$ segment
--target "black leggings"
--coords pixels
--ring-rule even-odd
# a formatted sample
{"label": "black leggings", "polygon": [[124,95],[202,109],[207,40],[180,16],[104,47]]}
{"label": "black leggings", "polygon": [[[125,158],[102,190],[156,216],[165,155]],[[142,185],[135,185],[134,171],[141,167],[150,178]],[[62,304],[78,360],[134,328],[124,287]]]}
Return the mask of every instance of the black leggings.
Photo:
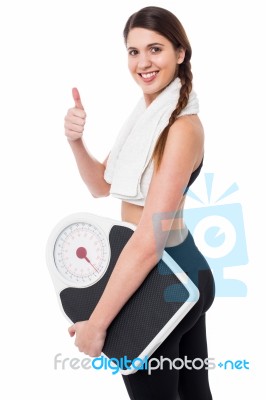
{"label": "black leggings", "polygon": [[[160,357],[167,358],[173,360],[177,358],[192,361],[199,357],[202,361],[208,358],[205,319],[205,313],[211,305],[214,299],[214,280],[210,269],[205,259],[196,246],[190,232],[184,242],[174,247],[164,248],[187,274],[199,289],[200,293],[199,301],[196,304],[160,346],[150,357],[160,360]],[[205,365],[199,370],[199,362],[195,361],[196,368],[189,369],[185,367],[178,369],[181,364],[177,362],[177,368],[171,368],[169,362],[165,361],[162,369],[154,369],[149,374],[147,370],[140,370],[130,375],[122,375],[128,393],[131,400],[212,400],[211,392],[209,387],[208,372]]]}

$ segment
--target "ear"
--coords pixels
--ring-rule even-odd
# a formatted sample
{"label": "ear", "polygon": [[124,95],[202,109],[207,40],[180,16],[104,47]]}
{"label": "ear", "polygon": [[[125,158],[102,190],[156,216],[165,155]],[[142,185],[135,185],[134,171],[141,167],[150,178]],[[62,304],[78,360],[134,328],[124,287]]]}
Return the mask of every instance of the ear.
{"label": "ear", "polygon": [[177,64],[182,64],[184,60],[185,56],[185,49],[182,47],[181,47],[177,49]]}

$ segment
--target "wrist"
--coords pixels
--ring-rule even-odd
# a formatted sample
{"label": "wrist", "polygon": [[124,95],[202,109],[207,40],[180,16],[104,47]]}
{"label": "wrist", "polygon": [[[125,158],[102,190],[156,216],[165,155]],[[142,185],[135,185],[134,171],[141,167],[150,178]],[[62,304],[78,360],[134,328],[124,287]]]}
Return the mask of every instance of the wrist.
{"label": "wrist", "polygon": [[73,150],[78,149],[80,149],[85,147],[82,138],[78,138],[74,140],[72,139],[67,138],[67,140],[70,146]]}
{"label": "wrist", "polygon": [[82,137],[74,138],[73,138],[67,136],[67,140],[70,144],[82,142]]}
{"label": "wrist", "polygon": [[92,314],[88,321],[89,321],[90,324],[98,330],[105,331],[106,331],[110,323],[105,319],[100,317],[95,316],[97,315]]}

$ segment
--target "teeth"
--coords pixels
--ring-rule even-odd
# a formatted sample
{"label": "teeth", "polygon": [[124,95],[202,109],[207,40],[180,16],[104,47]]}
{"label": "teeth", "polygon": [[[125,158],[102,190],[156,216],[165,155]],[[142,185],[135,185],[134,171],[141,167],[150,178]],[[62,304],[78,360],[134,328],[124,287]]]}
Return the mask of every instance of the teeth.
{"label": "teeth", "polygon": [[149,73],[143,74],[142,72],[141,76],[146,79],[151,78],[151,77],[156,75],[158,73],[156,72],[151,72],[153,73]]}

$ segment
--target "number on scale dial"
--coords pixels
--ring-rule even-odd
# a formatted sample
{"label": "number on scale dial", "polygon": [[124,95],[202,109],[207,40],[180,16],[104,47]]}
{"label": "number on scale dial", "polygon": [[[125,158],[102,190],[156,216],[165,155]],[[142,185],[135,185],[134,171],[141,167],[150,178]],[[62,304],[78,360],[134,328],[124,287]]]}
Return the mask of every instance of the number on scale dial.
{"label": "number on scale dial", "polygon": [[58,271],[64,279],[76,286],[82,287],[92,285],[98,281],[103,275],[107,268],[109,260],[109,244],[107,238],[100,228],[90,223],[78,222],[80,223],[73,223],[62,230],[58,236],[54,248],[54,259],[56,267]]}

